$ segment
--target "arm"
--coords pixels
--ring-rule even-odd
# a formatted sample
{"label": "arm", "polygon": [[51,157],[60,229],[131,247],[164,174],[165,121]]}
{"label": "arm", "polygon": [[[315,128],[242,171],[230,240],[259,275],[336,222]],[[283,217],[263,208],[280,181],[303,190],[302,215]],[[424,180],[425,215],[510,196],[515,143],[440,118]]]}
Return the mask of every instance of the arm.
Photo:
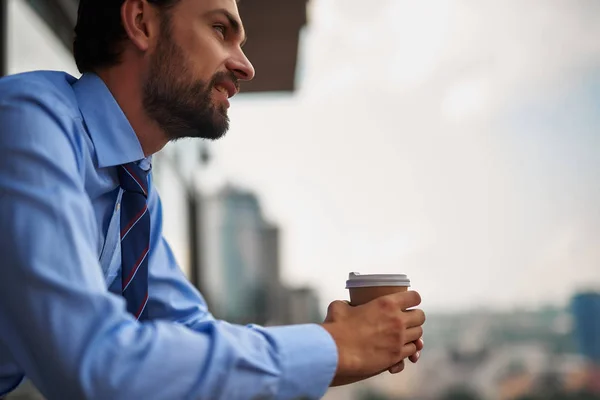
{"label": "arm", "polygon": [[181,270],[168,243],[163,236],[162,225],[163,221],[162,214],[162,203],[153,182],[150,181],[148,205],[151,217],[151,231],[149,261],[149,298],[147,306],[149,320],[165,320],[182,324],[194,330],[202,330],[205,322],[214,321],[213,317],[208,310],[204,299],[195,287],[190,283]]}
{"label": "arm", "polygon": [[[162,202],[152,182],[150,188],[149,207],[151,214],[151,246],[149,265],[149,299],[147,307],[149,318],[153,320],[163,320],[179,323],[201,334],[218,326],[231,341],[240,340],[239,349],[254,352],[258,350],[264,345],[261,341],[265,339],[281,352],[279,361],[281,372],[280,379],[284,384],[298,389],[307,386],[307,382],[313,382],[316,387],[323,385],[324,389],[331,381],[337,360],[336,347],[326,330],[319,326],[313,324],[265,328],[257,326],[240,326],[228,324],[222,321],[215,321],[213,316],[208,311],[203,297],[184,275],[178,265],[171,250],[162,233]],[[239,388],[247,388],[256,385],[257,373],[241,373],[237,378]],[[252,360],[240,352],[238,362],[246,364],[250,372],[254,369],[259,371],[264,367],[261,360]],[[268,374],[279,373],[275,371],[263,371]],[[288,398],[287,394],[282,393],[280,398]],[[240,395],[231,399],[246,398]],[[244,344],[246,335],[250,340]],[[262,339],[256,343],[254,337]],[[290,391],[289,397],[295,398]],[[322,394],[314,398],[320,398]]]}
{"label": "arm", "polygon": [[[55,115],[50,105],[33,95],[5,100],[0,104],[0,231],[0,252],[3,258],[0,283],[0,339],[10,350],[14,359],[48,399],[184,399],[310,398],[321,397],[335,372],[337,355],[332,339],[320,326],[282,328],[267,330],[236,327],[207,318],[195,326],[195,331],[167,321],[139,323],[126,313],[124,299],[107,292],[95,251],[97,230],[92,207],[78,172],[80,152],[72,121]],[[298,336],[303,332],[312,332],[308,341]],[[301,385],[294,379],[296,375],[305,378]]]}

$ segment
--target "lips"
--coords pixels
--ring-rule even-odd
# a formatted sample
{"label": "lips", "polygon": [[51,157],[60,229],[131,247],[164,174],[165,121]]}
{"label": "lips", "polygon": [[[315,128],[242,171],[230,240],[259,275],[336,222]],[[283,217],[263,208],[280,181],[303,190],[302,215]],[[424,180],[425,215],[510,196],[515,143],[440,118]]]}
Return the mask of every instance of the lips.
{"label": "lips", "polygon": [[222,81],[215,84],[214,87],[216,90],[224,94],[229,98],[233,97],[238,91],[237,86],[233,82],[229,81]]}

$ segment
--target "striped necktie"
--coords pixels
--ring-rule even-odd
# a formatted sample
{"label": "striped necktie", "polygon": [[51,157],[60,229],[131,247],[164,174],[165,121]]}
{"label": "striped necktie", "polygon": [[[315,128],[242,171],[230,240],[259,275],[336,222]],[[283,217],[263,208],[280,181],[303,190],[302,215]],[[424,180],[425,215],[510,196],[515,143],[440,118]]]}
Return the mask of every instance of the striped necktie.
{"label": "striped necktie", "polygon": [[121,203],[121,228],[120,235],[121,239],[122,279],[122,294],[127,304],[127,310],[139,320],[147,319],[147,313],[145,309],[148,298],[148,257],[150,238],[150,217],[147,206],[148,187],[147,172],[134,163],[128,163],[118,167],[120,186],[124,190]]}

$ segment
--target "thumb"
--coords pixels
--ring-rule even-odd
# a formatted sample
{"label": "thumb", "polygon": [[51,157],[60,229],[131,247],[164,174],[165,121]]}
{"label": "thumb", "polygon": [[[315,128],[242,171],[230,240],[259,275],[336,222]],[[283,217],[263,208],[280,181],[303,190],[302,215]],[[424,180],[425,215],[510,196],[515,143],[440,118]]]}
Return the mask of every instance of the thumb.
{"label": "thumb", "polygon": [[329,304],[326,317],[324,322],[333,322],[339,318],[345,315],[350,305],[348,301],[336,300]]}

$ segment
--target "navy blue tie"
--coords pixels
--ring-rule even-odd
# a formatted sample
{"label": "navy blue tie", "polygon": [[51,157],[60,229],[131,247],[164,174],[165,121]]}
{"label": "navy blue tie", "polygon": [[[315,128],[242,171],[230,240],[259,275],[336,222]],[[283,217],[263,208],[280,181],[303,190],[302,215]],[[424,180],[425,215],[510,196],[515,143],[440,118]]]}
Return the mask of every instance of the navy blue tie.
{"label": "navy blue tie", "polygon": [[121,225],[122,283],[122,294],[127,304],[127,310],[139,320],[147,319],[146,304],[148,300],[148,257],[150,238],[150,215],[147,207],[148,185],[147,173],[134,163],[130,163],[118,166],[120,186],[124,190],[121,203],[121,215],[120,219]]}

